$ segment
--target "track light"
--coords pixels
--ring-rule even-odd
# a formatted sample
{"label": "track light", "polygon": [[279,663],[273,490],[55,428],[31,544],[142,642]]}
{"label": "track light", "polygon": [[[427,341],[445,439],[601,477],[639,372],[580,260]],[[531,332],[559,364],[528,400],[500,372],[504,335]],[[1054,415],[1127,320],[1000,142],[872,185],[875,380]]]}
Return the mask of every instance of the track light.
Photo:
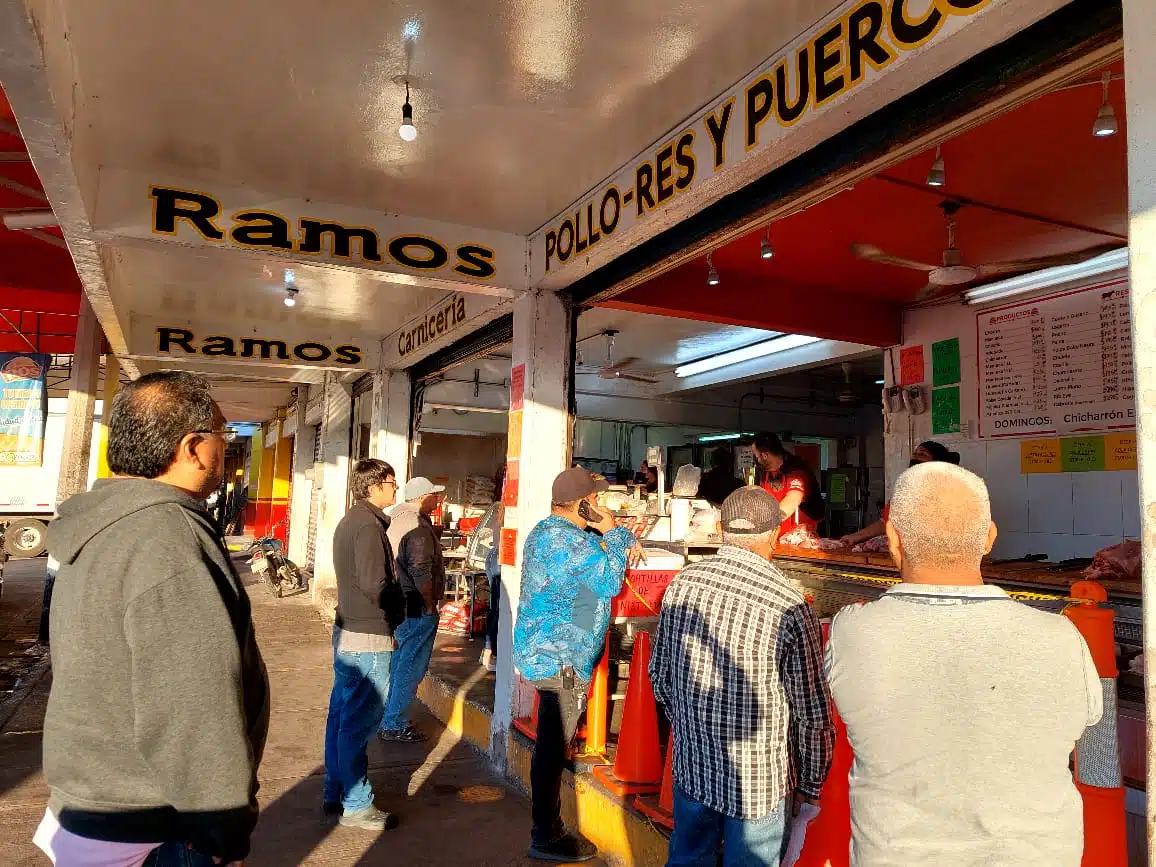
{"label": "track light", "polygon": [[761,242],[760,249],[760,257],[766,261],[774,257],[774,250],[769,239],[769,228]]}
{"label": "track light", "polygon": [[712,261],[712,257],[709,252],[707,255],[708,270],[707,281],[708,285],[713,286],[719,285],[721,281],[720,276]]}
{"label": "track light", "polygon": [[402,108],[403,120],[401,125],[398,130],[399,135],[405,142],[411,142],[415,140],[417,136],[417,129],[413,122],[413,111],[409,96],[409,85],[406,81],[406,94],[405,101]]}
{"label": "track light", "polygon": [[1114,110],[1109,98],[1109,88],[1112,76],[1110,72],[1106,72],[1103,77],[1103,100],[1096,117],[1093,127],[1093,134],[1097,137],[1109,137],[1115,135],[1118,131],[1118,124]]}
{"label": "track light", "polygon": [[933,187],[943,187],[946,183],[945,165],[940,146],[937,146],[933,164],[927,175],[926,184]]}

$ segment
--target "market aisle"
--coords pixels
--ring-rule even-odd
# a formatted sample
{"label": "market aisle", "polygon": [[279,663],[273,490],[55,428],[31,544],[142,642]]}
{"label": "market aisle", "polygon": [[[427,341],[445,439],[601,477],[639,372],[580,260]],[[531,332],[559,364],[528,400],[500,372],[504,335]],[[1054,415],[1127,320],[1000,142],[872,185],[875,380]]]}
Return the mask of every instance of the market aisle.
{"label": "market aisle", "polygon": [[[261,772],[262,813],[248,865],[368,865],[377,863],[503,865],[530,864],[525,855],[529,823],[528,805],[522,797],[503,785],[468,746],[456,743],[430,715],[421,712],[416,722],[431,737],[427,744],[387,746],[375,741],[370,748],[371,773],[380,806],[401,814],[401,828],[379,837],[320,821],[322,743],[331,677],[330,633],[305,596],[276,600],[256,581],[248,581],[261,648],[269,668],[272,687],[272,715],[270,735]],[[8,722],[0,736],[0,861],[11,867],[41,866],[48,863],[29,841],[42,813],[47,794],[40,773],[40,732],[50,676],[45,676]]]}

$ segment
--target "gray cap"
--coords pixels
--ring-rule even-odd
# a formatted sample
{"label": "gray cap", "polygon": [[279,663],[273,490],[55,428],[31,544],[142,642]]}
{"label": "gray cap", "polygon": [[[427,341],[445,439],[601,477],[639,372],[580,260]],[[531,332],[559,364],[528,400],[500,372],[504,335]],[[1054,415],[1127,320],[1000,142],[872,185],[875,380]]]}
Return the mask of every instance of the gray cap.
{"label": "gray cap", "polygon": [[721,508],[721,524],[724,533],[739,535],[757,535],[777,530],[782,521],[782,513],[778,501],[770,494],[761,488],[755,487],[743,487],[730,494],[723,502]]}
{"label": "gray cap", "polygon": [[445,491],[445,486],[439,485],[435,485],[428,479],[424,477],[414,477],[407,482],[404,488],[403,498],[406,502],[423,498],[428,495],[434,493],[440,493]]}
{"label": "gray cap", "polygon": [[552,486],[552,503],[556,505],[568,504],[584,498],[592,493],[606,491],[609,487],[609,483],[603,478],[597,476],[580,466],[576,466],[562,472],[554,480]]}

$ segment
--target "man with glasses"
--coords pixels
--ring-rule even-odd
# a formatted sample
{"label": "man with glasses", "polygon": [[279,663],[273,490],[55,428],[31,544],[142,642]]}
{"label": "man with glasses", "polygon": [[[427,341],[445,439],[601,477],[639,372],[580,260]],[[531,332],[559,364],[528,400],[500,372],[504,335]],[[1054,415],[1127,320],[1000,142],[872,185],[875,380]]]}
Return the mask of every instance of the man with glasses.
{"label": "man with glasses", "polygon": [[392,655],[398,646],[393,633],[405,618],[405,600],[394,574],[394,556],[387,533],[391,520],[382,511],[394,504],[398,488],[393,466],[376,458],[357,461],[350,484],[356,502],[342,519],[334,532],[333,547],[338,597],[333,635],[334,677],[326,729],[323,810],[328,815],[340,815],[341,826],[380,832],[398,826],[396,815],[377,809],[368,775],[367,745],[380,724],[389,692]]}
{"label": "man with glasses", "polygon": [[221,484],[227,442],[233,438],[204,378],[188,373],[151,373],[123,387],[109,408],[107,458],[113,476],[61,504],[48,533],[48,549],[59,563],[50,618],[53,681],[44,728],[43,767],[51,798],[34,841],[56,864],[161,867],[239,862],[247,856],[257,816],[257,774],[268,727],[269,693],[265,667],[256,644],[249,599],[214,526],[204,511],[205,498]]}

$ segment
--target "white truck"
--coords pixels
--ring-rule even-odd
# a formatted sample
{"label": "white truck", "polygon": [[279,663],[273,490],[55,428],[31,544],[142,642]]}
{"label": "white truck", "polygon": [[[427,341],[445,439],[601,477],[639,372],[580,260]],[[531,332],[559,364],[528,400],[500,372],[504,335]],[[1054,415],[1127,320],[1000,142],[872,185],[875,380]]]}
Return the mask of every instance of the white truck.
{"label": "white truck", "polygon": [[[46,525],[54,517],[58,481],[64,436],[66,399],[50,397],[46,422],[42,465],[29,467],[0,466],[0,529],[2,533],[4,549],[12,559],[35,557],[43,553],[45,547]],[[97,420],[94,424],[89,473],[89,484],[95,477],[98,463],[99,441],[99,413],[101,402],[97,401]]]}

